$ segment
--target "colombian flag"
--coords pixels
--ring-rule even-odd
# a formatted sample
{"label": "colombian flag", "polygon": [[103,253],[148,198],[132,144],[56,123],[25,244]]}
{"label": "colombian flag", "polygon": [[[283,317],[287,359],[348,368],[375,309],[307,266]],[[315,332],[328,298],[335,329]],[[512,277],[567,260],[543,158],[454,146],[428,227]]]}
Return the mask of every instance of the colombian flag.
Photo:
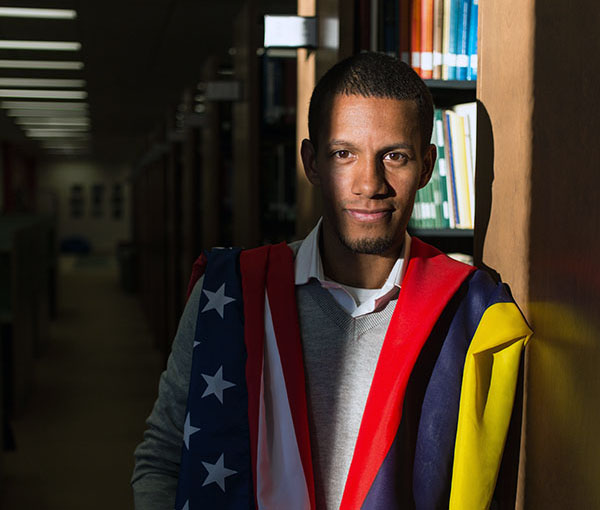
{"label": "colombian flag", "polygon": [[[341,503],[341,510],[387,510],[395,508],[478,510],[489,508],[494,492],[515,395],[522,350],[532,334],[504,284],[495,284],[486,273],[451,259],[414,237],[408,266],[370,388]],[[204,273],[203,293],[200,300],[186,417],[176,509],[278,509],[316,510],[301,342],[295,298],[293,254],[285,244],[249,250],[213,250],[196,262],[190,287]]]}

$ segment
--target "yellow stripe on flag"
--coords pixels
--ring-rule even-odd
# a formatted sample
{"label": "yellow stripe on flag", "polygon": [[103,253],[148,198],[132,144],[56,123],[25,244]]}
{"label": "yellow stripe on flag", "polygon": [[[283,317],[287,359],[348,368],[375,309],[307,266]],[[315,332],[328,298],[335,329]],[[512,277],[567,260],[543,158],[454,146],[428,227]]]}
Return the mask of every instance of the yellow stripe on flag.
{"label": "yellow stripe on flag", "polygon": [[467,353],[463,375],[454,459],[449,510],[484,510],[489,507],[494,491],[512,411],[522,350],[532,334],[515,303],[496,303],[485,311],[475,333]]}

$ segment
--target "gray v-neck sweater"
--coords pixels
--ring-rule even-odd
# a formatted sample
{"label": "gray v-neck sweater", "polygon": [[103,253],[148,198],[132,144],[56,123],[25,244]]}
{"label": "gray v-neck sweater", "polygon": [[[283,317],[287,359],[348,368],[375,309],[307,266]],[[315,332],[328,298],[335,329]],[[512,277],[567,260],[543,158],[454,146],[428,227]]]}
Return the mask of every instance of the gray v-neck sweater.
{"label": "gray v-neck sweater", "polygon": [[329,510],[339,508],[371,382],[384,338],[397,300],[391,300],[383,310],[358,317],[353,319],[315,279],[307,284],[296,288],[305,370],[310,430],[317,508]]}
{"label": "gray v-neck sweater", "polygon": [[[383,310],[353,319],[317,281],[296,287],[296,291],[305,368],[309,421],[316,491],[317,506],[318,510],[333,510],[339,507],[366,400],[381,347],[396,301],[392,300]],[[202,278],[194,288],[181,319],[166,369],[161,376],[158,398],[148,419],[143,441],[135,451],[135,467],[132,479],[136,510],[170,510],[174,508],[192,358],[194,335],[202,282]]]}

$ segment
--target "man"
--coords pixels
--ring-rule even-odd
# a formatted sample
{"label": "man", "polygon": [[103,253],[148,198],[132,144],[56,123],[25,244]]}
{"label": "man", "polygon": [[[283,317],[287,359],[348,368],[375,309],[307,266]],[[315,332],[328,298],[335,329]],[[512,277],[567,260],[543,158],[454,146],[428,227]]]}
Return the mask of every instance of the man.
{"label": "man", "polygon": [[193,286],[142,444],[137,449],[133,485],[138,509],[225,508],[298,509],[487,508],[491,502],[511,413],[521,352],[530,332],[504,287],[495,285],[484,273],[452,260],[405,232],[417,190],[427,184],[436,160],[436,148],[430,142],[433,120],[432,97],[422,80],[407,65],[385,55],[366,52],[336,64],[319,82],[312,96],[309,114],[310,140],[303,140],[301,153],[306,175],[323,195],[323,218],[303,242],[245,251],[213,250],[198,266],[205,275]]}

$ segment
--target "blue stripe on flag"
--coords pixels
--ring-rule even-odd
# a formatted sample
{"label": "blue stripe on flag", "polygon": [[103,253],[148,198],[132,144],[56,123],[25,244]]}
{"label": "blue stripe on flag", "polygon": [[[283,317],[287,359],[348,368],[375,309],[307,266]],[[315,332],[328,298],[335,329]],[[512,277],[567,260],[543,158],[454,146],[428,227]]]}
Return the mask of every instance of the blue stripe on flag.
{"label": "blue stripe on flag", "polygon": [[417,509],[447,508],[449,493],[463,369],[466,355],[470,342],[487,307],[499,302],[513,302],[505,284],[495,284],[489,275],[483,271],[476,271],[462,292],[462,298],[453,317],[429,382],[423,402],[419,424],[413,475],[413,492]]}
{"label": "blue stripe on flag", "polygon": [[180,474],[175,510],[216,509],[251,509],[254,505],[248,421],[248,401],[245,376],[246,352],[244,342],[243,300],[239,270],[239,249],[213,249],[209,254],[198,313],[186,417]]}

